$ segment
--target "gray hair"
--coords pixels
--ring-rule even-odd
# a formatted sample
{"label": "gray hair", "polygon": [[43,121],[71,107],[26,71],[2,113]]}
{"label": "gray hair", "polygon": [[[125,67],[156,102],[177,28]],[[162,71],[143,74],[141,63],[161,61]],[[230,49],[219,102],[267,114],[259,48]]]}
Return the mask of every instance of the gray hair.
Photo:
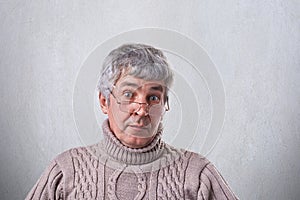
{"label": "gray hair", "polygon": [[166,96],[168,89],[172,85],[173,81],[173,73],[168,64],[167,59],[161,50],[155,48],[151,46],[143,44],[125,44],[111,51],[105,59],[103,63],[102,69],[99,81],[97,86],[100,93],[104,95],[109,102],[109,96],[113,86],[118,81],[121,76],[125,75],[129,75],[146,80],[163,81],[166,87]]}

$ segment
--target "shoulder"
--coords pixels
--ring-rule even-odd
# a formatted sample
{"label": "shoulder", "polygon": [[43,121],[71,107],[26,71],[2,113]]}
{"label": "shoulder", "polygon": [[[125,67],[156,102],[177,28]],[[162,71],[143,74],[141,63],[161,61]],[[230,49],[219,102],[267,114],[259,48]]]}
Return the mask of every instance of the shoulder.
{"label": "shoulder", "polygon": [[85,146],[72,148],[65,151],[61,153],[54,158],[54,162],[64,171],[65,168],[69,169],[71,166],[71,164],[73,169],[74,167],[73,165],[79,164],[82,162],[91,162],[97,159],[98,157],[97,152],[95,151],[99,145],[98,143],[90,146]]}
{"label": "shoulder", "polygon": [[54,160],[57,165],[61,171],[63,175],[65,190],[66,191],[72,191],[74,186],[78,184],[80,184],[80,180],[85,180],[83,179],[87,177],[94,176],[97,172],[97,168],[99,164],[99,160],[95,152],[93,151],[98,148],[96,147],[100,144],[96,144],[94,145],[83,147],[78,147],[67,150],[57,156]]}
{"label": "shoulder", "polygon": [[[166,144],[164,154],[161,156],[159,165],[157,165],[161,168],[165,166],[169,166],[175,168],[180,168],[184,169],[186,176],[187,174],[187,179],[192,182],[199,182],[199,179],[204,170],[207,166],[211,164],[211,163],[207,158],[202,155],[198,153],[183,149],[179,148]],[[166,163],[166,165],[163,164]]]}
{"label": "shoulder", "polygon": [[210,161],[204,156],[198,153],[193,152],[189,151],[185,151],[185,155],[189,155],[189,167],[191,171],[193,171],[197,172],[201,180],[202,179],[216,180],[221,180],[222,178],[221,174],[218,171],[212,162]]}
{"label": "shoulder", "polygon": [[168,154],[173,155],[172,157],[175,158],[177,157],[177,162],[186,162],[187,164],[187,170],[195,174],[200,174],[207,165],[212,163],[207,159],[207,158],[202,155],[198,153],[187,150],[182,149],[178,148],[168,145],[166,145],[166,148],[168,152]]}
{"label": "shoulder", "polygon": [[207,165],[211,164],[211,162],[204,156],[198,153],[197,153],[190,151],[186,151],[186,154],[190,155],[189,163],[190,165],[195,167],[200,168],[203,170]]}
{"label": "shoulder", "polygon": [[207,158],[202,155],[201,154],[186,150],[182,150],[183,153],[181,157],[187,158],[186,159],[187,164],[186,171],[186,177],[188,182],[195,183],[200,183],[199,179],[201,179],[202,174],[209,165],[211,165],[211,163]]}

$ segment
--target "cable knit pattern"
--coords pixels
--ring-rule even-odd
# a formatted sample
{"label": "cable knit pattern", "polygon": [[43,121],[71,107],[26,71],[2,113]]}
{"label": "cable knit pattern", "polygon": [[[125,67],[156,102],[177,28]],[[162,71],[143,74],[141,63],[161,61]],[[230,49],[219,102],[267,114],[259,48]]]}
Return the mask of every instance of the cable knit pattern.
{"label": "cable knit pattern", "polygon": [[147,187],[146,184],[147,179],[145,175],[146,174],[141,173],[139,174],[137,174],[138,182],[138,189],[139,193],[138,194],[134,199],[135,200],[139,200],[143,199],[144,196],[146,192]]}
{"label": "cable knit pattern", "polygon": [[209,199],[237,199],[222,177],[211,163],[201,155],[191,152],[174,148],[164,143],[161,139],[161,128],[150,145],[144,148],[138,149],[132,149],[125,146],[118,140],[110,130],[108,121],[105,121],[103,125],[104,140],[97,144],[87,147],[75,148],[65,152],[56,157],[43,174],[25,199],[41,199],[45,200],[68,199],[86,199],[91,200],[95,199],[116,200],[140,200],[144,199],[151,200],[188,199],[192,200]]}
{"label": "cable knit pattern", "polygon": [[75,173],[74,176],[74,180],[73,185],[77,187],[75,187],[74,199],[96,199],[97,197],[97,190],[98,192],[97,184],[98,176],[97,172],[98,164],[98,160],[95,160],[89,152],[84,148],[79,148],[77,149],[72,149],[71,152],[73,163]]}
{"label": "cable knit pattern", "polygon": [[118,178],[122,172],[123,170],[123,169],[121,170],[115,170],[115,172],[109,177],[108,186],[108,190],[107,188],[108,193],[108,197],[111,199],[115,199],[117,200],[118,198],[116,193],[117,189],[117,182]]}
{"label": "cable knit pattern", "polygon": [[188,156],[188,152],[181,157],[179,158],[181,159],[176,160],[174,164],[170,164],[169,166],[164,168],[160,170],[158,178],[158,199],[184,199],[184,194],[183,187],[185,179],[184,180],[185,175],[185,171],[187,166]]}

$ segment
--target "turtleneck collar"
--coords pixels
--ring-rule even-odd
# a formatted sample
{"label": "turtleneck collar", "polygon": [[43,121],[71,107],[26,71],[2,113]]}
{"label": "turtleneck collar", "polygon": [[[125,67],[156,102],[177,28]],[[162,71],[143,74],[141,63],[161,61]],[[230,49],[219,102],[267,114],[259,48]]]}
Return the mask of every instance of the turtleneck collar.
{"label": "turtleneck collar", "polygon": [[102,126],[104,138],[104,149],[108,155],[114,159],[115,160],[124,163],[132,165],[139,165],[148,163],[153,161],[157,159],[163,152],[165,145],[161,138],[162,130],[162,125],[160,125],[157,133],[155,137],[150,144],[145,147],[136,149],[128,147],[122,144],[115,136],[112,132],[109,125],[108,119],[104,121]]}

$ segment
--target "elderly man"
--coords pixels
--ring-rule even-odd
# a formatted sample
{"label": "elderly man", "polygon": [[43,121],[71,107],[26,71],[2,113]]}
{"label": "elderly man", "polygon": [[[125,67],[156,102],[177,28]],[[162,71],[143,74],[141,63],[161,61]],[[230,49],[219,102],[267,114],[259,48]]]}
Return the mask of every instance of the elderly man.
{"label": "elderly man", "polygon": [[161,138],[163,128],[162,123],[163,114],[169,109],[168,98],[168,89],[171,85],[173,80],[173,74],[162,51],[147,45],[139,44],[126,44],[112,51],[107,57],[104,62],[98,86],[99,90],[99,99],[101,110],[109,117],[104,122],[102,127],[104,138],[100,143],[91,146],[72,149],[61,154],[55,158],[25,199],[118,199],[122,200],[155,199],[237,199],[217,170],[208,160],[199,154],[175,148],[163,142]]}

